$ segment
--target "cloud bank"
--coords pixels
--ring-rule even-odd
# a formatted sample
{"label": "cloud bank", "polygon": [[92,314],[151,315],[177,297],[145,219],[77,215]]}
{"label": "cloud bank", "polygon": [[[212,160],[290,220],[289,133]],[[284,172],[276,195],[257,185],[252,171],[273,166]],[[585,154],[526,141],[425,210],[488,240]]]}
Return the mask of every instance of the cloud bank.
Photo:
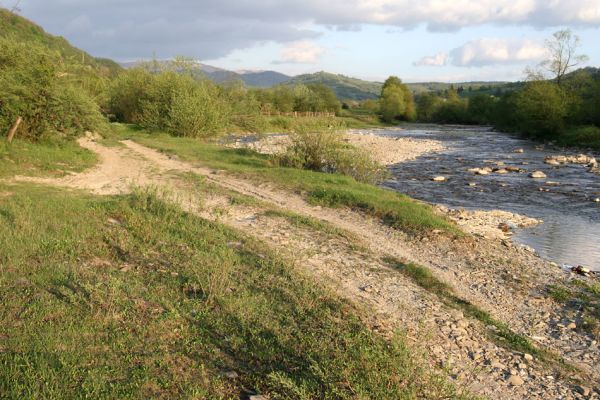
{"label": "cloud bank", "polygon": [[405,29],[424,26],[431,31],[449,31],[486,24],[503,25],[524,25],[537,27],[574,26],[600,26],[600,1],[596,0],[380,0],[330,0],[326,2],[319,0],[173,0],[168,2],[155,0],[23,0],[20,5],[24,15],[44,25],[51,32],[64,35],[94,54],[122,59],[149,57],[155,52],[159,57],[168,57],[178,54],[185,54],[203,59],[213,59],[225,56],[235,50],[248,48],[268,42],[280,43],[285,46],[295,42],[316,39],[325,29],[358,30],[365,25],[379,25]]}

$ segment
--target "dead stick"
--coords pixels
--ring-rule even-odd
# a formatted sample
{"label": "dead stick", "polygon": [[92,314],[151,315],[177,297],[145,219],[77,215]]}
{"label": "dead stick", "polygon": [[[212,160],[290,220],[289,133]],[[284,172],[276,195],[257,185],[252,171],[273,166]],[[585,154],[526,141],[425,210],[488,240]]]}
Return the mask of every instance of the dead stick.
{"label": "dead stick", "polygon": [[22,118],[19,116],[9,131],[7,138],[8,142],[11,143],[18,128],[22,121]]}

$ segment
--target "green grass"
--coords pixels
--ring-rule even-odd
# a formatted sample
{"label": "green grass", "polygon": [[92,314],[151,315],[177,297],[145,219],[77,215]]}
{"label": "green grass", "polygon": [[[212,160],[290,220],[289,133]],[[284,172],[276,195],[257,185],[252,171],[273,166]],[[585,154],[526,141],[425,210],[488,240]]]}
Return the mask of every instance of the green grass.
{"label": "green grass", "polygon": [[426,268],[413,264],[406,264],[394,259],[386,259],[385,261],[392,267],[411,279],[414,282],[426,290],[436,295],[446,306],[462,311],[465,316],[476,319],[486,326],[486,335],[497,344],[510,350],[531,354],[544,361],[562,370],[569,371],[573,371],[573,367],[566,364],[555,355],[532,344],[528,338],[512,331],[508,325],[493,318],[490,314],[456,295],[451,287],[437,278]]}
{"label": "green grass", "polygon": [[0,138],[0,178],[7,178],[15,175],[36,176],[61,176],[69,172],[79,172],[94,165],[97,161],[96,154],[80,147],[76,142],[63,140],[49,140],[33,143],[16,139],[10,144]]}
{"label": "green grass", "polygon": [[[159,200],[155,193],[141,192],[119,197],[99,197],[27,185],[15,185],[0,188],[11,192],[0,203],[0,398],[39,399],[89,398],[100,399],[185,398],[239,398],[254,391],[279,399],[369,399],[460,398],[455,388],[406,347],[400,335],[388,342],[369,331],[358,316],[362,313],[275,257],[262,245],[227,228],[186,213]],[[233,380],[222,375],[233,370],[239,375]]]}
{"label": "green grass", "polygon": [[563,304],[573,311],[577,311],[580,315],[582,322],[581,326],[597,338],[600,338],[600,283],[589,283],[583,280],[575,279],[564,285],[549,285],[547,288],[548,295],[557,302]]}
{"label": "green grass", "polygon": [[596,150],[600,150],[600,127],[592,126],[581,127],[573,128],[563,133],[556,137],[557,144],[586,148],[590,148]]}
{"label": "green grass", "polygon": [[388,225],[412,233],[421,233],[436,229],[443,230],[459,236],[461,231],[452,223],[443,217],[436,214],[431,206],[393,191],[358,182],[350,177],[339,175],[276,166],[270,157],[245,149],[230,149],[192,139],[175,138],[165,134],[157,133],[150,134],[121,124],[118,128],[122,137],[128,137],[142,144],[170,154],[175,154],[183,160],[197,162],[212,168],[242,175],[260,181],[272,182],[280,186],[303,194],[309,203],[330,207],[349,207],[379,218]]}

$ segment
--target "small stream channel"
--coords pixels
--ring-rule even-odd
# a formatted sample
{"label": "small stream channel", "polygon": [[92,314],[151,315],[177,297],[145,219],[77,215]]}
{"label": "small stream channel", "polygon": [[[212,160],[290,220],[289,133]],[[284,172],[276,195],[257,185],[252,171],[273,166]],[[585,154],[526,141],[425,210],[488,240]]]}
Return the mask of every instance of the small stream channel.
{"label": "small stream channel", "polygon": [[[565,165],[558,167],[545,164],[543,159],[548,156],[578,154],[574,151],[559,151],[553,148],[481,127],[417,126],[399,130],[377,130],[372,133],[388,136],[435,139],[447,146],[443,152],[427,154],[414,160],[391,167],[392,178],[384,183],[385,186],[422,200],[455,208],[491,210],[496,209],[513,212],[541,219],[544,223],[531,228],[517,230],[513,237],[515,241],[532,247],[544,258],[566,265],[583,265],[595,270],[600,271],[600,204],[593,200],[600,197],[600,176],[587,172],[587,167],[580,165]],[[528,172],[478,176],[466,170],[470,168],[495,167],[498,162],[521,168]],[[547,179],[532,179],[527,173],[536,170],[542,171],[547,175]],[[447,182],[432,182],[431,177],[440,175],[447,177]],[[523,153],[515,153],[516,149],[523,149]]]}

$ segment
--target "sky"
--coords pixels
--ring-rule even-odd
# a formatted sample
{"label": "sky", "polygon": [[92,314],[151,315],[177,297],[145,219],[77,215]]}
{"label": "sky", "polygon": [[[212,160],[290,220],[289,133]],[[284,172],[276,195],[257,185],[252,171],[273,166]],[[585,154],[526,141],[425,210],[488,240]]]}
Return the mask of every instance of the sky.
{"label": "sky", "polygon": [[589,56],[588,66],[600,66],[600,0],[266,0],[260,1],[238,0],[20,0],[0,0],[0,5],[9,8],[18,2],[19,13],[37,23],[52,34],[64,36],[75,45],[96,56],[122,61],[157,58],[164,59],[185,55],[211,65],[232,70],[274,70],[291,75],[323,71],[381,81],[392,74],[408,82],[427,81],[511,81],[523,79],[525,67],[538,65],[546,56],[545,42],[556,30],[569,29],[581,39],[580,52]]}

